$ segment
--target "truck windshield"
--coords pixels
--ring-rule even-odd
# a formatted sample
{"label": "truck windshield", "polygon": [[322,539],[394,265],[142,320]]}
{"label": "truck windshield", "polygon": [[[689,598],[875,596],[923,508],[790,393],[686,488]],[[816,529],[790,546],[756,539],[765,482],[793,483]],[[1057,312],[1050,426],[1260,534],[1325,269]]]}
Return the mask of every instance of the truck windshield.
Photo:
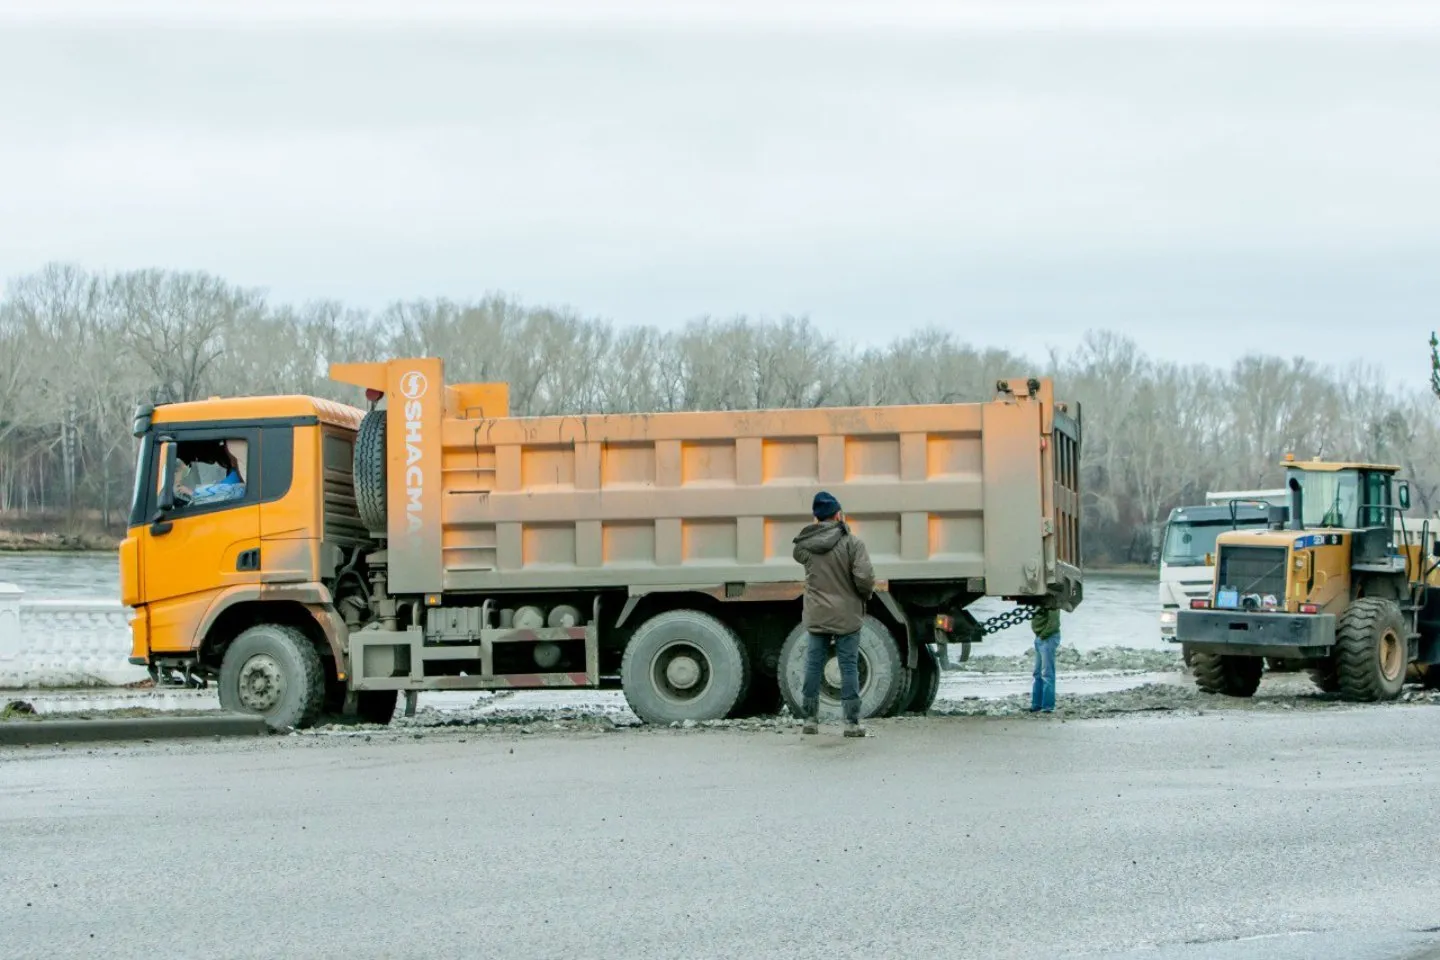
{"label": "truck windshield", "polygon": [[1300,485],[1303,495],[1303,508],[1302,523],[1305,528],[1355,528],[1357,524],[1357,512],[1359,497],[1359,476],[1354,470],[1333,472],[1293,471],[1292,476]]}
{"label": "truck windshield", "polygon": [[140,512],[143,508],[147,477],[147,467],[150,458],[151,438],[147,433],[137,446],[137,460],[131,506],[132,524],[140,522]]}
{"label": "truck windshield", "polygon": [[1207,554],[1214,553],[1216,540],[1220,534],[1236,528],[1241,529],[1267,526],[1266,519],[1249,519],[1241,517],[1233,525],[1228,518],[1202,521],[1172,521],[1167,527],[1162,555],[1163,563],[1172,566],[1197,566],[1205,564]]}

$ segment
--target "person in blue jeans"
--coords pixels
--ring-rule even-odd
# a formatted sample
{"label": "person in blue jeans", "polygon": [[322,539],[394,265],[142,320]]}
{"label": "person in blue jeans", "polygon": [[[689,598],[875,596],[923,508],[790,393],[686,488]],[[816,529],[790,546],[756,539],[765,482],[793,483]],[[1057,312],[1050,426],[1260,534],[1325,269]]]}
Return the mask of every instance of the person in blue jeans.
{"label": "person in blue jeans", "polygon": [[1056,698],[1056,655],[1061,639],[1059,610],[1048,606],[1040,609],[1032,620],[1034,636],[1035,656],[1030,712],[1054,713]]}
{"label": "person in blue jeans", "polygon": [[808,635],[801,709],[804,734],[817,734],[820,690],[823,670],[833,644],[841,676],[841,699],[845,737],[862,737],[868,735],[861,723],[861,701],[858,674],[860,636],[867,604],[874,592],[875,575],[865,544],[850,531],[838,499],[823,490],[815,495],[812,505],[813,524],[807,525],[793,541],[793,558],[805,567],[806,585],[803,602],[803,619]]}

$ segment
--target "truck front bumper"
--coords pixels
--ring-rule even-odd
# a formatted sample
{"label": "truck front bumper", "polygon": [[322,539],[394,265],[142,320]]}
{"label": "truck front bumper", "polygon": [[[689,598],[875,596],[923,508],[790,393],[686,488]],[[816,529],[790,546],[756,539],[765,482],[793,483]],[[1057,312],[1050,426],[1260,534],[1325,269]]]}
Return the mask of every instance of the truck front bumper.
{"label": "truck front bumper", "polygon": [[1182,643],[1193,652],[1233,655],[1302,659],[1323,657],[1329,654],[1335,640],[1336,618],[1330,614],[1294,614],[1205,609],[1201,610],[1186,609],[1177,612],[1175,632],[1171,642]]}

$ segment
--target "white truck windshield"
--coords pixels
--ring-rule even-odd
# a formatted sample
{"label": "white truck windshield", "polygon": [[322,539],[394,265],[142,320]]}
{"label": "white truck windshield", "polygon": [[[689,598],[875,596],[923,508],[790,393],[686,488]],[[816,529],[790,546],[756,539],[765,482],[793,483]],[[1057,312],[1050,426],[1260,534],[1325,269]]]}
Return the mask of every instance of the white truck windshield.
{"label": "white truck windshield", "polygon": [[1266,520],[1239,518],[1233,525],[1229,519],[1197,522],[1175,521],[1168,524],[1161,558],[1165,564],[1172,566],[1204,566],[1207,554],[1214,554],[1217,536],[1233,529],[1245,529],[1266,526]]}

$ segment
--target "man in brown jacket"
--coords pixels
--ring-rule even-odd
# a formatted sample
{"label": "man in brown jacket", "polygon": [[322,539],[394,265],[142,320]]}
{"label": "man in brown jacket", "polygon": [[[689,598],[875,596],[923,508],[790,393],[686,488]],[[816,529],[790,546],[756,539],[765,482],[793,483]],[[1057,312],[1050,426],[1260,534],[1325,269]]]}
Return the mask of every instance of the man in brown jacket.
{"label": "man in brown jacket", "polygon": [[803,733],[817,734],[820,682],[833,643],[841,675],[841,695],[846,737],[864,737],[866,732],[860,723],[861,706],[858,671],[860,634],[867,602],[874,593],[875,575],[864,543],[850,532],[838,500],[823,490],[813,498],[812,512],[816,522],[805,527],[794,540],[793,558],[806,568],[806,587],[803,604],[804,623],[809,634],[802,698]]}

